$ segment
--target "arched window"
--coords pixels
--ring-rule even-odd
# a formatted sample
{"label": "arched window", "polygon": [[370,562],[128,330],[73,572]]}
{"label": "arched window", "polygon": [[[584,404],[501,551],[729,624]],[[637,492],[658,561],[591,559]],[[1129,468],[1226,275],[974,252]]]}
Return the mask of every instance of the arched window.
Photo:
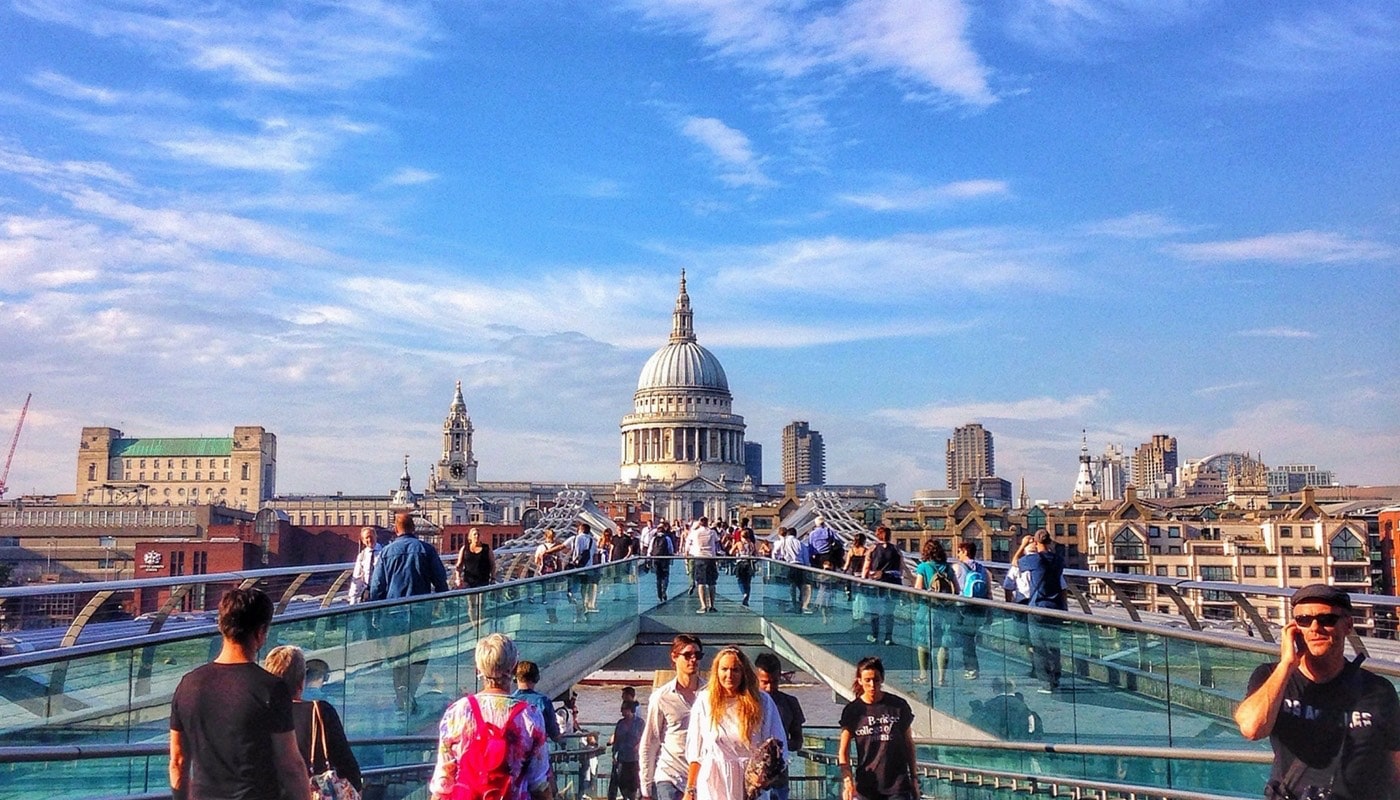
{"label": "arched window", "polygon": [[1353,562],[1365,560],[1364,543],[1349,529],[1345,528],[1330,541],[1331,554],[1335,560]]}
{"label": "arched window", "polygon": [[249,479],[249,464],[243,463],[241,466],[241,480],[245,481]]}
{"label": "arched window", "polygon": [[1113,552],[1115,560],[1141,561],[1145,559],[1145,547],[1143,539],[1129,529],[1124,529],[1114,536],[1113,543]]}
{"label": "arched window", "polygon": [[96,480],[96,464],[89,464],[88,469],[88,480],[92,481]]}

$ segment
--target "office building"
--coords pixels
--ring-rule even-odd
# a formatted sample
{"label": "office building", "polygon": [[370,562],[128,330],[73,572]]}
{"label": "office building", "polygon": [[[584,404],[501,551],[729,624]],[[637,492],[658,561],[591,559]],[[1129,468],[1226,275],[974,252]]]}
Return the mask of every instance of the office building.
{"label": "office building", "polygon": [[992,433],[984,428],[979,422],[957,427],[953,433],[953,437],[946,442],[946,483],[948,489],[958,489],[963,481],[995,475],[994,450]]}
{"label": "office building", "polygon": [[784,428],[782,437],[783,455],[783,480],[785,484],[820,486],[825,484],[825,459],[823,438],[819,432],[810,428],[809,423],[805,421],[794,421]]}
{"label": "office building", "polygon": [[1149,442],[1144,443],[1135,450],[1133,460],[1133,483],[1137,490],[1138,496],[1149,498],[1164,498],[1173,496],[1177,478],[1178,460],[1177,441],[1174,437],[1164,434],[1154,434]]}

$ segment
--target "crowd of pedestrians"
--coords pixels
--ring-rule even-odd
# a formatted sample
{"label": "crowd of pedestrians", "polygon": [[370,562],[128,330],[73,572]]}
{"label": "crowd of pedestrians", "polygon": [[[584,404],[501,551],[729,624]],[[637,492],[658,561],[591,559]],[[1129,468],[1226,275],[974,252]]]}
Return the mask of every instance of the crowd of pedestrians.
{"label": "crowd of pedestrians", "polygon": [[[548,530],[532,555],[533,571],[542,576],[595,564],[633,559],[639,573],[653,575],[658,602],[670,601],[673,570],[684,570],[697,613],[717,612],[716,586],[722,573],[733,575],[742,607],[750,605],[756,574],[785,585],[789,611],[799,615],[828,612],[844,594],[853,621],[871,645],[894,645],[896,611],[906,582],[916,591],[989,599],[990,577],[973,542],[957,541],[951,556],[937,540],[928,539],[911,569],[885,526],[876,527],[873,543],[862,532],[843,540],[820,516],[805,538],[789,527],[760,539],[747,523],[713,523],[703,516],[691,522],[665,522],[596,533],[584,520],[563,540]],[[274,648],[259,667],[255,656],[268,638],[272,602],[255,588],[228,591],[219,608],[223,645],[215,661],[188,674],[171,703],[171,784],[176,798],[220,795],[230,786],[249,797],[303,797],[309,776],[330,771],[358,790],[364,781],[336,709],[319,696],[329,669],[319,659],[311,670],[302,650],[288,645]],[[762,652],[754,661],[739,646],[722,647],[703,674],[704,648],[698,635],[680,633],[670,644],[672,678],[652,691],[644,706],[625,692],[610,737],[609,800],[717,800],[741,797],[787,800],[789,755],[802,747],[804,714],[798,699],[782,690],[784,674],[776,655]],[[539,665],[519,658],[513,640],[499,633],[480,638],[474,659],[482,690],[450,703],[439,724],[438,758],[428,790],[433,798],[472,796],[481,769],[462,770],[478,729],[510,731],[503,769],[515,776],[502,800],[547,799],[557,790],[549,755],[578,727],[576,695],[563,699],[568,731],[560,728],[551,699],[537,691]],[[868,655],[856,665],[851,702],[841,711],[839,753],[843,798],[917,798],[909,703],[885,691],[885,656]],[[449,590],[449,575],[434,547],[416,535],[410,514],[396,517],[394,539],[381,547],[371,528],[363,529],[348,591],[351,603],[420,596]],[[915,603],[909,642],[915,650],[913,682],[946,687],[954,651],[967,681],[979,679],[978,639],[989,620],[988,604],[951,601]],[[1065,562],[1043,529],[1021,540],[1002,585],[1006,600],[1042,609],[1066,609]],[[997,675],[986,698],[972,700],[969,722],[1003,739],[1032,738],[1041,734],[1042,721],[1009,676]],[[1040,615],[1011,615],[1038,691],[1052,694],[1061,688],[1060,622]],[[474,527],[457,555],[450,582],[463,589],[487,586],[496,574],[495,554]],[[427,664],[426,654],[410,651],[389,658],[397,706],[412,717]],[[404,604],[375,611],[372,623],[383,633],[406,633],[428,625],[426,604]],[[578,621],[597,611],[599,588],[595,573],[577,570],[562,587]],[[558,622],[547,581],[525,595],[546,605],[548,622]],[[864,580],[854,585],[834,577],[838,573]]]}

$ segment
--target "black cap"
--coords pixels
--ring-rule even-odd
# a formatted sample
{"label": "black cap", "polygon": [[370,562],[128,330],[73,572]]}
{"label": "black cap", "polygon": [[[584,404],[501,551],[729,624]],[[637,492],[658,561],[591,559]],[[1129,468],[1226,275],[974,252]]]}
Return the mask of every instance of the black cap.
{"label": "black cap", "polygon": [[1296,589],[1292,597],[1291,603],[1293,607],[1306,602],[1313,602],[1320,603],[1349,610],[1353,608],[1351,600],[1347,592],[1340,588],[1332,585],[1321,583],[1316,583]]}

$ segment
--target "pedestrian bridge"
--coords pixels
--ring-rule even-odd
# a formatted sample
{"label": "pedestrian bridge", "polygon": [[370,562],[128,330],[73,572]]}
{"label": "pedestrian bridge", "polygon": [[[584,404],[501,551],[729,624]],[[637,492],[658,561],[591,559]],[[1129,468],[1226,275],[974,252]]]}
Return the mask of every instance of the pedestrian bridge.
{"label": "pedestrian bridge", "polygon": [[[280,602],[267,647],[291,643],[329,664],[330,678],[314,694],[336,705],[371,784],[370,797],[422,797],[434,750],[437,717],[453,699],[478,688],[472,657],[477,640],[493,631],[511,635],[524,657],[542,665],[541,691],[555,696],[632,649],[664,670],[669,640],[677,631],[699,634],[709,655],[728,643],[768,648],[848,698],[856,661],[878,654],[887,666],[887,689],[908,699],[915,709],[925,793],[937,797],[1008,796],[1046,790],[1198,800],[1206,796],[1257,797],[1267,775],[1268,746],[1243,740],[1229,718],[1255,665],[1277,656],[1276,645],[1238,632],[1199,630],[1180,621],[1085,603],[1071,612],[1039,611],[1016,605],[898,589],[764,560],[748,605],[742,605],[735,577],[721,574],[716,613],[699,615],[681,559],[674,562],[667,601],[659,600],[654,574],[639,559],[422,598],[347,606],[339,601],[345,566],[0,591],[7,610],[66,593],[85,606],[53,647],[27,650],[27,632],[12,636],[11,654],[0,655],[0,796],[8,798],[168,798],[165,755],[169,697],[182,676],[217,653],[219,637],[208,617],[171,614],[190,593],[214,594],[234,585],[261,586]],[[793,766],[797,797],[836,797],[833,731],[816,730]],[[1060,690],[1046,694],[1028,673],[1027,629],[1052,630],[1060,643]],[[124,594],[154,585],[170,591],[163,609],[140,623],[102,618]],[[568,795],[590,791],[586,771],[600,749],[582,741],[558,759]],[[1372,670],[1400,682],[1400,666],[1385,657],[1389,643],[1357,640],[1353,647],[1370,648]],[[870,614],[893,614],[893,641],[871,639]],[[1075,573],[1082,599],[1091,580],[1113,580],[1120,596],[1135,578]],[[978,674],[967,673],[961,648],[971,635],[976,646]],[[1028,731],[1025,711],[1034,712],[1041,730]],[[1367,598],[1388,614],[1394,599]],[[1260,604],[1284,602],[1277,592],[1265,592]]]}

